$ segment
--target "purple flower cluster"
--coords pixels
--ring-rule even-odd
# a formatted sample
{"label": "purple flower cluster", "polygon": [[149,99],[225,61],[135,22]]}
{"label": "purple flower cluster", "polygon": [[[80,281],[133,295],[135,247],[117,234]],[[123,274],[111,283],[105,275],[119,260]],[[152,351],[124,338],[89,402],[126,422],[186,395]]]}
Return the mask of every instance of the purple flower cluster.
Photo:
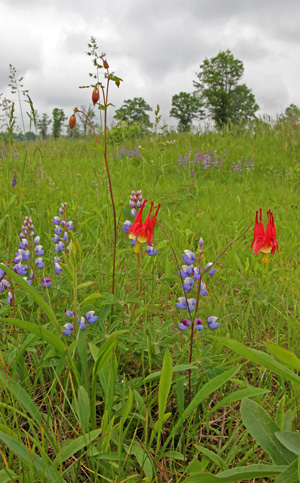
{"label": "purple flower cluster", "polygon": [[[185,154],[185,156],[179,155],[178,160],[178,164],[181,166],[187,166],[192,162],[197,165],[199,169],[203,167],[206,169],[213,167],[222,167],[224,163],[226,155],[225,151],[222,157],[218,158],[216,150],[212,153],[208,150],[204,155],[200,150],[196,150],[193,161],[191,158],[191,149],[190,152]],[[194,171],[192,171],[190,176],[194,176]]]}
{"label": "purple flower cluster", "polygon": [[[211,262],[207,264],[204,268],[195,267],[194,264],[196,260],[196,255],[190,250],[184,250],[182,257],[184,264],[178,274],[180,276],[182,283],[182,288],[185,294],[184,296],[178,298],[178,302],[174,305],[180,310],[187,310],[190,314],[195,309],[197,302],[195,298],[187,298],[187,294],[189,294],[195,285],[201,296],[207,296],[208,294],[207,286],[203,280],[203,275],[207,274],[211,277],[215,274],[215,270],[212,266]],[[182,319],[181,323],[178,326],[179,330],[186,331],[193,323],[188,319]],[[217,317],[211,316],[207,319],[208,327],[215,330],[221,324],[216,324]],[[200,318],[195,318],[195,328],[199,331],[203,330],[203,325]],[[201,237],[199,241],[200,258],[202,254],[203,239]]]}
{"label": "purple flower cluster", "polygon": [[246,156],[243,166],[242,163],[239,159],[238,163],[232,162],[231,167],[234,171],[241,172],[243,171],[243,168],[247,170],[255,170],[255,165],[252,158],[249,160]]}
{"label": "purple flower cluster", "polygon": [[6,159],[7,155],[7,149],[5,145],[3,145],[2,148],[1,153],[2,161],[4,161]]}
{"label": "purple flower cluster", "polygon": [[17,180],[16,175],[14,172],[11,184],[12,188],[13,187],[17,184]]}
{"label": "purple flower cluster", "polygon": [[130,148],[129,149],[124,146],[118,150],[118,158],[126,157],[126,155],[130,158],[136,157],[134,158],[140,158],[140,151],[138,146],[135,146],[134,149]]}
{"label": "purple flower cluster", "polygon": [[[81,316],[80,318],[77,318],[77,322],[79,322],[79,326],[80,330],[84,330],[86,327],[86,323],[91,324],[93,324],[98,320],[98,316],[95,315],[95,311],[90,311],[86,313],[85,317]],[[72,333],[74,329],[74,325],[71,323],[67,323],[63,325],[65,329],[62,333],[67,336],[72,334]],[[65,315],[68,317],[75,317],[75,313],[69,310],[65,310]]]}
{"label": "purple flower cluster", "polygon": [[[55,216],[52,220],[55,226],[54,231],[54,236],[52,237],[52,241],[55,245],[55,250],[58,254],[63,251],[68,252],[70,240],[69,239],[69,233],[73,228],[73,221],[66,221],[66,209],[67,203],[65,202],[61,204],[59,210],[59,216]],[[54,256],[54,265],[55,271],[57,275],[61,273],[62,269],[60,265],[61,259],[59,256]]]}

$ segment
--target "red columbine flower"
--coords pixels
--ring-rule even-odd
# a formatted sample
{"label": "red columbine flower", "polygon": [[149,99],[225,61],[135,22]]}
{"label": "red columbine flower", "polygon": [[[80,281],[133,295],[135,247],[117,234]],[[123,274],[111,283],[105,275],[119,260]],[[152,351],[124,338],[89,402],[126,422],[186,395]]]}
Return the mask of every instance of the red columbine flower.
{"label": "red columbine flower", "polygon": [[99,89],[95,87],[92,94],[92,100],[94,107],[96,103],[97,103],[99,99]]}
{"label": "red columbine flower", "polygon": [[143,202],[141,207],[138,213],[134,222],[130,227],[128,231],[128,235],[130,239],[132,239],[138,236],[143,225],[142,218],[142,213],[145,205],[147,201],[147,199],[146,198]]}
{"label": "red columbine flower", "polygon": [[152,201],[150,212],[140,232],[138,237],[138,241],[141,243],[145,243],[147,240],[148,246],[152,246],[153,237],[154,233],[154,229],[156,224],[157,219],[157,215],[161,205],[159,204],[155,213],[153,217],[150,219],[151,212],[152,212],[153,203]]}
{"label": "red columbine flower", "polygon": [[254,247],[253,248],[254,254],[256,255],[260,252],[266,254],[270,253],[274,254],[277,249],[278,251],[278,243],[276,237],[276,231],[274,221],[273,214],[270,209],[267,211],[268,223],[266,230],[264,230],[261,213],[262,213],[262,209],[260,209],[260,218],[258,222],[258,211],[256,212],[256,216],[254,230],[254,238],[250,248]]}

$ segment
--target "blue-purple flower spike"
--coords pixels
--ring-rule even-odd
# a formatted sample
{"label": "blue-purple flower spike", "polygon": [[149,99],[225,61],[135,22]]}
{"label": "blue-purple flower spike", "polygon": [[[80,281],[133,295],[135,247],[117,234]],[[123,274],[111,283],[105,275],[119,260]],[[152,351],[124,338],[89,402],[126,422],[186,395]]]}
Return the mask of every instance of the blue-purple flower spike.
{"label": "blue-purple flower spike", "polygon": [[183,260],[186,265],[192,265],[194,262],[196,258],[195,254],[190,250],[184,250],[184,254],[182,254],[182,256]]}

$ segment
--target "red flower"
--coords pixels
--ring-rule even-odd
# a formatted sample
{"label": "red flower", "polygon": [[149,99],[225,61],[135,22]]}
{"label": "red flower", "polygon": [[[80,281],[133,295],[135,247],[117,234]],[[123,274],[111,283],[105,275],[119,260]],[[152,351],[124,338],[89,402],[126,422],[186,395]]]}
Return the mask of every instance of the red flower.
{"label": "red flower", "polygon": [[157,215],[161,205],[159,204],[155,213],[151,219],[152,212],[154,203],[152,201],[150,211],[143,224],[142,219],[142,212],[144,207],[147,200],[144,201],[137,215],[135,222],[131,226],[128,231],[128,235],[131,239],[136,237],[138,243],[142,244],[147,242],[149,246],[153,246],[152,245],[154,230],[156,223],[157,219]]}
{"label": "red flower", "polygon": [[274,221],[273,214],[270,209],[267,211],[268,223],[266,230],[264,228],[261,215],[263,209],[260,209],[260,219],[258,222],[258,211],[256,212],[256,216],[254,230],[254,238],[250,248],[254,247],[253,248],[254,254],[256,255],[260,252],[267,254],[269,253],[274,254],[277,249],[278,251],[278,243],[276,237],[276,231]]}
{"label": "red flower", "polygon": [[145,199],[138,213],[134,222],[130,227],[128,231],[128,235],[130,239],[132,239],[138,236],[141,229],[143,225],[142,219],[142,215],[143,209],[147,201],[147,199]]}
{"label": "red flower", "polygon": [[73,114],[70,116],[69,125],[70,129],[73,129],[75,127],[76,123],[76,118],[75,114]]}

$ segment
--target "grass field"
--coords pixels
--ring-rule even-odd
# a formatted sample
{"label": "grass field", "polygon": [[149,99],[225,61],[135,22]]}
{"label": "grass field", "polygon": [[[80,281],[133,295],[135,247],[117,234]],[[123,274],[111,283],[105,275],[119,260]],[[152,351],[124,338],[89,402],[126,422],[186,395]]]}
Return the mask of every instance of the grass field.
{"label": "grass field", "polygon": [[[31,286],[7,268],[6,278],[10,286],[0,294],[0,318],[1,324],[0,481],[102,482],[188,482],[238,481],[267,482],[300,481],[300,464],[296,463],[299,443],[299,360],[286,349],[300,356],[300,326],[299,321],[300,143],[299,130],[286,123],[274,127],[260,121],[252,130],[182,134],[170,133],[160,137],[128,139],[119,145],[108,143],[108,157],[118,224],[115,294],[112,294],[113,218],[102,148],[92,138],[87,141],[69,139],[33,144],[22,143],[2,150],[0,162],[0,261],[8,268],[17,251],[25,215],[32,218],[34,236],[40,235],[45,268],[37,269],[32,252],[26,264],[34,266],[36,276]],[[267,209],[273,211],[279,248],[266,265],[250,248],[253,238],[253,226],[221,256],[215,265],[216,275],[206,277],[208,296],[200,296],[197,316],[204,320],[212,315],[218,317],[219,329],[195,331],[190,354],[191,328],[181,333],[177,326],[187,314],[174,305],[183,294],[175,255],[181,267],[183,250],[192,250],[198,257],[199,239],[203,239],[201,266],[214,262],[232,241],[240,237],[255,219],[256,210],[261,209],[265,223]],[[139,190],[148,201],[144,216],[149,212],[150,201],[161,204],[153,240],[158,255],[151,257],[144,251],[135,253],[122,229],[125,220],[130,218],[129,198],[132,190]],[[67,232],[73,242],[70,254],[54,252],[54,219],[62,202],[66,202],[66,221],[73,220],[73,229]],[[77,319],[93,310],[99,319],[80,332]],[[63,336],[64,324],[71,321],[76,325],[70,336]],[[60,255],[62,272],[56,276],[53,259]],[[40,279],[51,277],[51,287],[43,287]],[[267,441],[261,436],[267,426],[271,428]],[[13,304],[8,303],[7,295],[13,286]],[[295,438],[293,450],[283,437]],[[72,320],[65,315],[65,309],[76,313]],[[18,184],[10,186],[15,172]],[[188,297],[195,297],[195,285]]]}

